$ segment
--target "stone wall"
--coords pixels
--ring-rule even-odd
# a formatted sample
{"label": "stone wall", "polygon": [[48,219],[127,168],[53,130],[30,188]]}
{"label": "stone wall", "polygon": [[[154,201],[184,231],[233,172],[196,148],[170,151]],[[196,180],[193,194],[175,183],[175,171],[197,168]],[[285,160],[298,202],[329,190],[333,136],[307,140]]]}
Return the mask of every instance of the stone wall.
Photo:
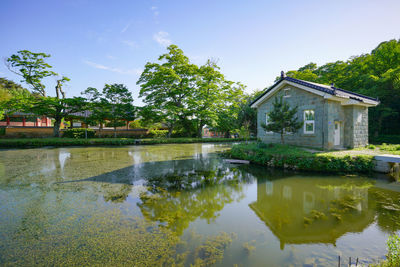
{"label": "stone wall", "polygon": [[353,138],[353,147],[360,147],[364,146],[368,144],[368,109],[367,107],[357,106],[353,106],[353,119],[354,123]]}
{"label": "stone wall", "polygon": [[0,137],[11,138],[23,138],[28,137],[26,138],[41,137],[52,137],[53,135],[53,127],[5,127],[5,132],[3,136]]}
{"label": "stone wall", "polygon": [[295,133],[285,134],[284,139],[287,144],[315,147],[323,148],[324,136],[323,138],[324,117],[326,117],[324,104],[324,100],[322,97],[292,86],[286,86],[259,106],[257,114],[257,137],[261,139],[263,142],[270,143],[281,143],[280,135],[276,133],[266,133],[264,129],[261,126],[265,121],[266,114],[272,110],[275,97],[281,97],[284,93],[284,89],[290,88],[290,97],[284,97],[284,101],[288,103],[292,107],[298,106],[297,116],[299,121],[303,121],[304,110],[312,109],[315,113],[315,129],[314,134],[304,134],[304,126]]}
{"label": "stone wall", "polygon": [[[0,136],[0,137],[5,138],[32,138],[39,137],[37,138],[53,137],[53,127],[5,127],[1,129],[5,129],[4,135]],[[117,129],[116,133],[117,137],[126,137],[131,138],[142,137],[148,133],[148,129]],[[99,133],[99,129],[95,129],[95,137],[114,137],[114,129],[104,129]],[[61,130],[61,135],[62,135],[64,130]]]}
{"label": "stone wall", "polygon": [[[284,97],[284,100],[292,107],[298,106],[297,116],[301,122],[303,119],[304,110],[312,109],[315,113],[315,129],[314,134],[304,134],[304,126],[296,133],[284,135],[285,143],[295,145],[315,147],[327,149],[338,148],[352,148],[365,146],[368,142],[368,108],[366,107],[353,105],[345,106],[338,101],[326,100],[322,97],[292,86],[285,86],[264,102],[258,107],[257,118],[257,137],[267,143],[281,143],[280,135],[276,133],[267,133],[261,126],[266,121],[266,114],[270,112],[273,108],[273,103],[275,98],[284,95],[284,89],[290,88],[290,97]],[[334,140],[335,123],[340,124],[340,144],[335,146]]]}

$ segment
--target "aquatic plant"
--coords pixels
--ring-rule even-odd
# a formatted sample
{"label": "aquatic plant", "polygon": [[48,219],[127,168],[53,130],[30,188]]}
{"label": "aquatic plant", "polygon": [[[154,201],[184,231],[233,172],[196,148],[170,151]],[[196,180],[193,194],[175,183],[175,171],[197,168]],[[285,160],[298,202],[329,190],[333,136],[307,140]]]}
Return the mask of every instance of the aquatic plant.
{"label": "aquatic plant", "polygon": [[374,267],[396,267],[400,266],[400,237],[395,234],[390,236],[389,237],[387,241],[387,246],[388,252],[386,256],[386,260],[382,261],[377,264],[373,264],[369,266]]}
{"label": "aquatic plant", "polygon": [[243,243],[242,246],[246,254],[246,255],[250,255],[256,248],[255,245],[256,241],[255,240],[251,240],[253,241]]}
{"label": "aquatic plant", "polygon": [[206,241],[195,250],[195,256],[194,267],[210,266],[214,264],[223,259],[224,252],[226,247],[231,243],[233,238],[237,238],[235,234],[228,234],[223,232],[216,236],[208,237]]}

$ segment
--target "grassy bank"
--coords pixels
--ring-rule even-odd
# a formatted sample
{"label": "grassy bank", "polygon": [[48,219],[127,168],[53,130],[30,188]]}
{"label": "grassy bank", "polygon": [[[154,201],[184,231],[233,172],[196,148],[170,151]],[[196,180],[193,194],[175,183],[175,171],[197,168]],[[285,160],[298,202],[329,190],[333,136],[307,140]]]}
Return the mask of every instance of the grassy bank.
{"label": "grassy bank", "polygon": [[249,144],[242,144],[234,145],[229,153],[232,158],[248,160],[253,163],[279,168],[284,168],[288,169],[312,171],[331,172],[371,172],[374,166],[372,155],[357,155],[356,156],[342,155],[338,156],[327,153],[312,153],[300,148],[287,145],[255,143],[251,143]]}
{"label": "grassy bank", "polygon": [[63,138],[24,138],[22,139],[0,139],[0,148],[26,148],[50,146],[58,147],[73,146],[100,146],[104,145],[107,146],[111,145],[114,146],[129,145],[133,145],[170,144],[193,143],[223,142],[232,142],[245,141],[241,138],[234,139],[230,138],[175,138],[143,139],[121,138],[93,138],[89,139]]}

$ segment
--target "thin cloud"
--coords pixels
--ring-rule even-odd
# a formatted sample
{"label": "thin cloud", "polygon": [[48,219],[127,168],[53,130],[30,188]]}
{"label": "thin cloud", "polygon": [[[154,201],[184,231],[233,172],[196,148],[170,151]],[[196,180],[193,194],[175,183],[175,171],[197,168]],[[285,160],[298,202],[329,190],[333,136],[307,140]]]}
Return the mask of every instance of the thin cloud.
{"label": "thin cloud", "polygon": [[116,58],[115,56],[110,55],[106,55],[107,58],[113,60],[117,59]]}
{"label": "thin cloud", "polygon": [[121,31],[121,33],[124,33],[128,30],[132,23],[128,23]]}
{"label": "thin cloud", "polygon": [[154,17],[156,17],[161,13],[158,11],[158,7],[157,6],[153,6],[150,8],[153,13]]}
{"label": "thin cloud", "polygon": [[158,43],[163,46],[167,46],[171,45],[172,41],[169,38],[169,34],[168,32],[160,31],[159,32],[153,35],[153,39]]}
{"label": "thin cloud", "polygon": [[122,43],[132,48],[137,48],[138,46],[138,44],[134,41],[127,40],[123,40]]}
{"label": "thin cloud", "polygon": [[141,69],[124,69],[111,67],[96,63],[91,61],[85,60],[83,62],[88,65],[94,68],[99,69],[105,70],[121,74],[134,75],[139,75],[143,72],[142,71]]}

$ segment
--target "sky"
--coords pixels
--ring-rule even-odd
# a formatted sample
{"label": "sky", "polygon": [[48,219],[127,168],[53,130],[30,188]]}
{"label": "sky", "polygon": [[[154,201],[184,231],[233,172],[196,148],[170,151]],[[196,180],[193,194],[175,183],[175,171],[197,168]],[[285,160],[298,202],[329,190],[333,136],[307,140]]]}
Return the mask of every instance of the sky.
{"label": "sky", "polygon": [[[37,0],[33,1],[1,0],[0,5],[0,56],[3,60],[21,49],[51,54],[48,62],[56,72],[71,79],[65,88],[67,97],[77,96],[88,87],[103,88],[106,83],[124,83],[132,92],[137,106],[143,104],[138,95],[140,88],[136,83],[146,62],[156,62],[158,57],[165,52],[168,45],[177,44],[194,64],[202,65],[209,58],[217,59],[222,72],[228,80],[244,83],[248,93],[270,86],[281,71],[295,70],[313,61],[319,65],[338,60],[346,60],[352,56],[368,53],[383,41],[400,38],[400,0],[394,0],[278,1],[211,0],[193,1],[143,0],[116,0],[112,1],[90,0]],[[10,72],[0,61],[0,76],[19,82],[21,78]],[[45,79],[47,95],[54,95],[55,77]]]}

